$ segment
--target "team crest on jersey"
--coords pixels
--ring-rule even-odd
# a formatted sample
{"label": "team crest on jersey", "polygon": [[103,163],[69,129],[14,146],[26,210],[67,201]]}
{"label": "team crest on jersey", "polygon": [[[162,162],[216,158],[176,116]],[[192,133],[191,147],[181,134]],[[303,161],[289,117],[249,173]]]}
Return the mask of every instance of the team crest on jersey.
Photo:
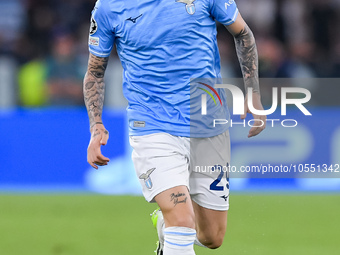
{"label": "team crest on jersey", "polygon": [[188,14],[192,15],[194,14],[196,10],[194,2],[197,0],[176,0],[176,2],[182,3],[186,4],[186,10]]}
{"label": "team crest on jersey", "polygon": [[90,35],[91,35],[95,34],[98,28],[97,22],[96,21],[92,15],[91,20],[90,31]]}
{"label": "team crest on jersey", "polygon": [[152,189],[153,185],[152,181],[150,177],[150,176],[152,173],[156,168],[151,168],[153,169],[149,169],[146,173],[143,173],[143,174],[139,176],[139,180],[140,179],[144,180],[146,187],[150,190]]}

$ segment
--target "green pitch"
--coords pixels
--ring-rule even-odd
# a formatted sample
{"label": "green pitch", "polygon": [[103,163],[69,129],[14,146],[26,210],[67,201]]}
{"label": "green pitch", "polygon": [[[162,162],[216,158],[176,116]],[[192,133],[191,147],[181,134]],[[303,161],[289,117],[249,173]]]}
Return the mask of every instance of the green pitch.
{"label": "green pitch", "polygon": [[[156,233],[152,226],[149,215],[157,206],[146,203],[142,197],[81,195],[0,195],[0,255],[153,255],[156,239]],[[213,251],[201,248],[196,248],[197,255],[209,254],[222,255],[241,255],[245,254],[254,255],[338,255],[340,250],[340,195],[232,195],[227,234],[223,247]]]}

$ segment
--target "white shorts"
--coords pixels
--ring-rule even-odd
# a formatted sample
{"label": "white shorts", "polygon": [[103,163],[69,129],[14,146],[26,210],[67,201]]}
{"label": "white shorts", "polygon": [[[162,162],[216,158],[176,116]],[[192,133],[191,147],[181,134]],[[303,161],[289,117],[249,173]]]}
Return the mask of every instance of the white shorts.
{"label": "white shorts", "polygon": [[177,186],[187,186],[189,190],[192,200],[202,207],[214,210],[224,211],[229,209],[229,176],[228,167],[230,164],[230,139],[228,131],[220,135],[208,138],[190,138],[175,136],[165,133],[158,133],[142,136],[130,136],[130,143],[133,148],[132,157],[137,175],[140,181],[145,199],[149,202],[154,202],[154,197],[164,191]]}

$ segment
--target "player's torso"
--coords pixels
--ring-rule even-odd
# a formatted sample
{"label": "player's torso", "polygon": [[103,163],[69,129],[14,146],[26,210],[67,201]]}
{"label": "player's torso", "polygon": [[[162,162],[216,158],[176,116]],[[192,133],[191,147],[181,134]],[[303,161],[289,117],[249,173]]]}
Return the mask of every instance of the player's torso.
{"label": "player's torso", "polygon": [[[117,51],[124,69],[123,92],[129,102],[128,115],[130,130],[130,134],[137,135],[159,132],[166,132],[181,136],[190,136],[190,81],[194,78],[215,78],[220,76],[219,56],[216,38],[216,24],[210,13],[210,0],[108,0],[110,9],[109,13],[111,29],[114,33]],[[144,124],[136,126],[135,122]],[[204,130],[205,136],[210,134]]]}
{"label": "player's torso", "polygon": [[[182,75],[186,76],[192,74],[191,66],[195,63],[195,69],[197,73],[201,68],[207,68],[207,61],[214,67],[215,63],[213,63],[217,49],[216,45],[216,27],[215,22],[209,13],[210,4],[210,0],[164,0],[127,0],[119,1],[115,0],[111,2],[114,31],[117,50],[125,70],[133,70],[136,72],[143,69],[143,74],[147,75],[149,64],[154,71],[164,71],[168,73],[182,70]],[[187,68],[189,72],[183,72]],[[198,73],[197,76],[203,75]]]}
{"label": "player's torso", "polygon": [[210,18],[209,9],[209,0],[176,0],[148,0],[125,0],[119,1],[113,0],[111,4],[113,13],[117,18],[115,18],[115,34],[118,45],[123,44],[126,46],[134,47],[138,50],[149,49],[161,44],[169,43],[173,43],[182,38],[191,38],[191,34],[197,31],[205,31],[204,26],[211,26],[215,22]]}

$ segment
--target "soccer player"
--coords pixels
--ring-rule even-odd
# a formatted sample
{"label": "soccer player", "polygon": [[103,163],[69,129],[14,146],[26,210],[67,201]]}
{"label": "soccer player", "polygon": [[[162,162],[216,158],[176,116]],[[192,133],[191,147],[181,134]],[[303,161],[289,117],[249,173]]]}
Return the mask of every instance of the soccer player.
{"label": "soccer player", "polygon": [[[195,244],[213,249],[221,246],[225,235],[229,205],[229,189],[228,176],[219,168],[230,165],[230,144],[227,124],[213,128],[210,124],[212,119],[222,115],[228,120],[229,116],[227,108],[225,90],[213,88],[214,84],[209,84],[209,79],[195,82],[197,78],[220,78],[220,60],[216,37],[216,20],[224,24],[234,37],[237,53],[244,77],[245,89],[253,88],[252,100],[255,109],[262,110],[258,77],[258,59],[254,36],[242,18],[234,0],[98,0],[92,13],[89,43],[90,54],[87,72],[84,79],[84,96],[90,122],[91,139],[88,148],[88,163],[95,168],[108,164],[109,159],[102,155],[100,147],[108,142],[109,134],[102,121],[102,114],[105,88],[104,75],[110,53],[115,45],[124,70],[123,92],[129,103],[127,110],[129,127],[130,143],[133,148],[132,158],[146,201],[158,203],[160,209],[153,214],[154,224],[157,228],[159,239],[157,254],[172,255],[195,255],[193,245]],[[197,106],[189,104],[206,92],[218,94],[221,105],[214,105],[212,99],[208,101],[209,114],[197,119]],[[259,125],[261,119],[265,124],[265,116],[252,115],[257,120],[249,132],[249,137],[258,135],[266,126]],[[213,166],[213,171],[195,171],[195,166]],[[250,111],[245,103],[246,110],[242,118]]]}

